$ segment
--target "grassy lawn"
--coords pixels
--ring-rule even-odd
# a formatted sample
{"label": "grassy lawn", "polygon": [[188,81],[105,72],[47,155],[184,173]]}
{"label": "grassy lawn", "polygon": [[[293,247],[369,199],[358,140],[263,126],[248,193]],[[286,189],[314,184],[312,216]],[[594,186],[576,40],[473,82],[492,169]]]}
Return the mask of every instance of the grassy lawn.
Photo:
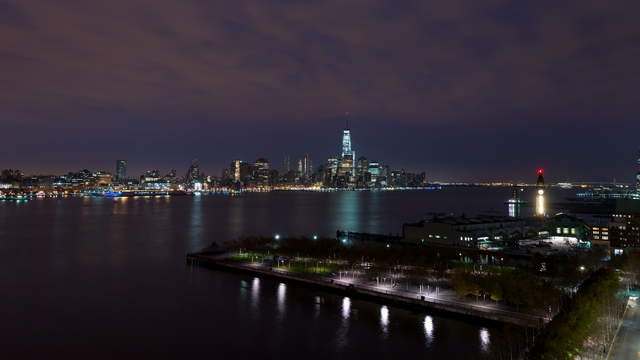
{"label": "grassy lawn", "polygon": [[325,266],[314,266],[306,267],[303,265],[295,264],[291,266],[282,266],[277,269],[281,270],[299,273],[308,274],[327,276],[335,269],[333,267]]}
{"label": "grassy lawn", "polygon": [[262,258],[260,255],[248,253],[243,253],[241,254],[236,254],[228,257],[229,260],[240,262],[249,263],[260,263],[262,262]]}

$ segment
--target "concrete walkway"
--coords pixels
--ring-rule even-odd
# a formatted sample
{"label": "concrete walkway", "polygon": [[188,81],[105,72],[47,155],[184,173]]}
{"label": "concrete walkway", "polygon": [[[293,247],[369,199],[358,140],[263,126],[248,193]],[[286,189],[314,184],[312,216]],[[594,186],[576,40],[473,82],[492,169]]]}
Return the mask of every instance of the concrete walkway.
{"label": "concrete walkway", "polygon": [[614,360],[636,360],[640,359],[640,304],[636,301],[631,300],[628,307],[621,327],[613,345],[612,350],[608,359]]}

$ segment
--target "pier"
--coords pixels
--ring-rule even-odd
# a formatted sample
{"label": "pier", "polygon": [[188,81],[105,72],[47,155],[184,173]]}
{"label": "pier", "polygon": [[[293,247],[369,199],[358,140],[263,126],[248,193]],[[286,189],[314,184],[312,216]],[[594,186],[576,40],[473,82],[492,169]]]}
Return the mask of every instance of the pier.
{"label": "pier", "polygon": [[274,278],[290,282],[298,283],[344,294],[406,307],[436,310],[477,319],[481,319],[539,329],[543,327],[550,319],[540,315],[528,313],[506,310],[497,305],[482,304],[471,301],[466,302],[444,299],[434,296],[403,291],[399,289],[385,289],[380,287],[358,284],[348,281],[321,276],[309,275],[279,269],[261,264],[242,263],[229,260],[227,255],[221,254],[215,255],[199,253],[187,254],[186,260],[188,264],[225,270],[236,271]]}

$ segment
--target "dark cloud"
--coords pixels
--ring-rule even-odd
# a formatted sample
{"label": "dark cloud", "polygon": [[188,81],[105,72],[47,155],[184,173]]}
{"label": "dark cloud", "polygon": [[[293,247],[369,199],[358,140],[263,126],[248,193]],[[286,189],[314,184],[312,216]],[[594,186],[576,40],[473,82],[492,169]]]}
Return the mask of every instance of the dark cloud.
{"label": "dark cloud", "polygon": [[[70,166],[111,166],[111,158],[128,157],[160,167],[180,166],[169,162],[197,156],[212,169],[225,165],[233,157],[268,156],[279,162],[282,152],[313,154],[317,159],[336,152],[336,134],[345,110],[356,114],[354,127],[360,131],[361,152],[404,166],[464,178],[496,176],[519,177],[524,170],[516,165],[537,166],[536,153],[524,150],[515,158],[513,152],[494,151],[501,141],[508,147],[543,141],[551,165],[570,161],[581,166],[557,168],[563,177],[610,178],[609,174],[586,166],[604,153],[604,161],[627,154],[632,158],[638,143],[623,128],[637,130],[640,32],[636,19],[639,3],[631,1],[466,1],[458,0],[437,2],[381,0],[327,1],[236,1],[230,2],[145,0],[104,2],[69,0],[46,2],[0,0],[0,83],[5,91],[0,99],[1,131],[29,130],[30,141],[20,137],[5,140],[13,151],[6,165],[55,171]],[[625,162],[603,166],[618,178],[631,171]],[[603,134],[619,133],[617,145],[599,149]],[[42,156],[53,145],[65,152],[41,162]],[[451,150],[440,139],[452,136],[457,148]],[[82,159],[70,160],[68,154],[83,151]],[[479,166],[478,159],[492,157],[489,166]],[[387,147],[400,137],[404,143]],[[312,141],[314,135],[327,136]]]}

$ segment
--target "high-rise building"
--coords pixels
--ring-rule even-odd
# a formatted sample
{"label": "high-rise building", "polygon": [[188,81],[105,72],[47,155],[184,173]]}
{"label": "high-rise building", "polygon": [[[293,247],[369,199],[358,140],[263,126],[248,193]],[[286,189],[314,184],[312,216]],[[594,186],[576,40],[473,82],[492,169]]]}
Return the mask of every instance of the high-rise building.
{"label": "high-rise building", "polygon": [[636,180],[636,190],[639,194],[640,192],[640,150],[639,152],[637,161]]}
{"label": "high-rise building", "polygon": [[351,156],[352,154],[351,138],[350,129],[346,128],[343,130],[342,145],[342,151],[341,156],[343,157],[347,156]]}
{"label": "high-rise building", "polygon": [[253,169],[254,169],[254,176],[256,184],[260,186],[270,186],[270,176],[269,163],[267,159],[263,158],[260,158],[255,161]]}
{"label": "high-rise building", "polygon": [[537,191],[536,198],[536,216],[545,216],[546,214],[545,204],[544,191],[545,184],[543,174],[544,173],[543,169],[538,169],[537,173],[538,175],[536,186]]}
{"label": "high-rise building", "polygon": [[285,174],[289,172],[291,169],[291,163],[290,156],[287,154],[284,155],[283,164],[283,171]]}
{"label": "high-rise building", "polygon": [[117,160],[116,163],[116,180],[118,181],[122,181],[126,179],[127,165],[127,161],[125,160]]}
{"label": "high-rise building", "polygon": [[242,179],[241,174],[241,170],[243,162],[242,160],[235,160],[232,164],[231,168],[232,166],[231,172],[234,182],[238,183]]}
{"label": "high-rise building", "polygon": [[198,159],[194,159],[191,165],[188,169],[185,178],[185,182],[190,185],[194,186],[199,183],[201,184],[203,182],[204,178],[204,173],[203,175],[200,169]]}
{"label": "high-rise building", "polygon": [[313,170],[312,161],[309,155],[305,155],[303,158],[298,160],[297,168],[298,176],[306,178],[310,177],[313,173]]}
{"label": "high-rise building", "polygon": [[249,178],[252,172],[252,168],[251,164],[241,160],[234,160],[231,164],[231,169],[230,173],[234,183],[239,184],[242,182],[246,182]]}

